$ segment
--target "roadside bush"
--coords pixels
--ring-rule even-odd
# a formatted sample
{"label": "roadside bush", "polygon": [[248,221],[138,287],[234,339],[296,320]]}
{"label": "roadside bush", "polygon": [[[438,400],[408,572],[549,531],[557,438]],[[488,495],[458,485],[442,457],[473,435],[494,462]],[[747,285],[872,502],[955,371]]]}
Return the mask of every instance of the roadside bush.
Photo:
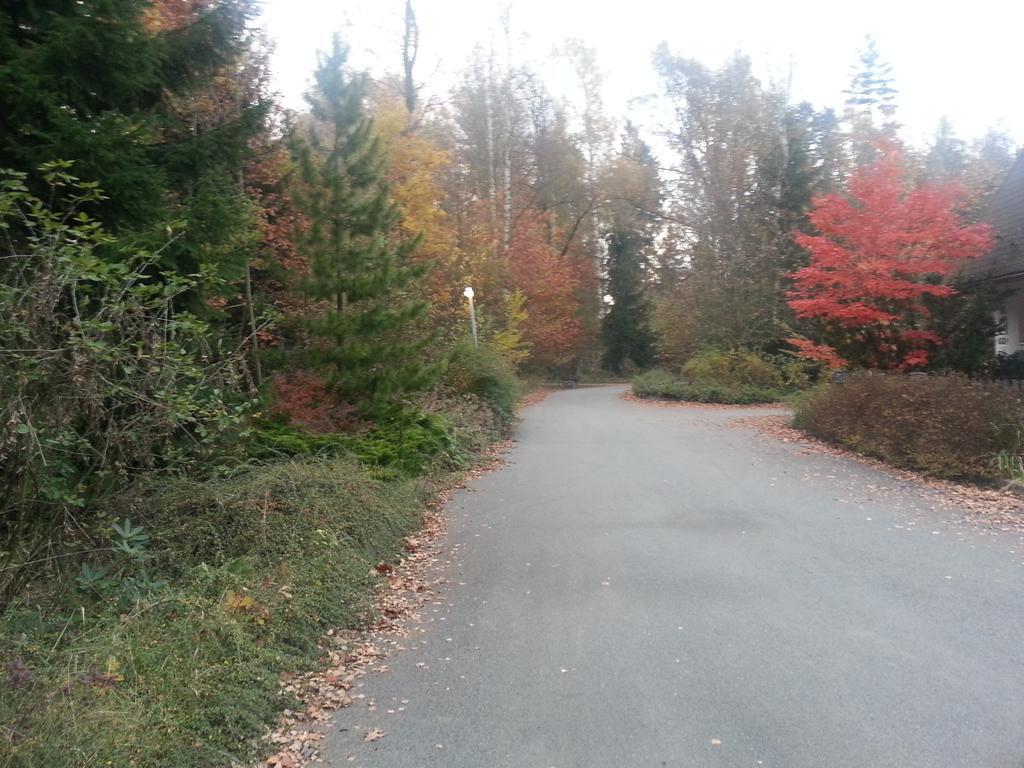
{"label": "roadside bush", "polygon": [[[51,163],[42,172],[51,189],[51,204],[28,193],[23,174],[0,175],[0,378],[0,605],[14,593],[46,550],[58,545],[62,530],[75,530],[87,521],[91,506],[145,472],[201,470],[226,446],[225,436],[239,434],[247,409],[241,353],[221,349],[206,323],[175,306],[200,285],[201,277],[159,272],[158,255],[127,249],[81,210],[104,198],[95,184],[82,183],[67,173],[69,163]],[[212,276],[202,277],[205,286],[216,283]]]}
{"label": "roadside bush", "polygon": [[682,383],[677,377],[662,369],[655,369],[635,376],[632,383],[632,390],[637,396],[654,398],[661,397],[672,399],[679,399],[676,393],[681,391]]}
{"label": "roadside bush", "polygon": [[453,351],[444,380],[446,387],[458,394],[474,394],[493,407],[510,424],[515,414],[515,406],[522,393],[521,384],[512,365],[496,351],[484,343],[474,350],[472,343],[462,343]]}
{"label": "roadside bush", "polygon": [[1024,432],[1024,406],[1019,395],[995,385],[973,382],[962,376],[890,376],[858,374],[841,383],[824,384],[797,397],[794,424],[817,437],[878,458],[895,465],[946,478],[976,478],[1000,475],[996,457],[1015,457],[1021,454],[1021,436]]}
{"label": "roadside bush", "polygon": [[664,371],[656,370],[641,375],[635,378],[632,385],[633,392],[639,397],[664,399],[691,402],[727,404],[750,404],[776,402],[784,398],[785,392],[780,389],[738,384],[730,385],[684,381]]}
{"label": "roadside bush", "polygon": [[403,536],[415,528],[429,487],[418,482],[380,482],[349,458],[293,462],[252,468],[238,476],[197,483],[170,480],[133,493],[99,513],[119,526],[92,531],[95,551],[85,556],[75,588],[55,591],[48,602],[42,586],[34,591],[31,603],[12,606],[5,615],[0,636],[0,656],[7,664],[7,680],[0,684],[0,749],[3,765],[37,768],[72,764],[86,768],[113,765],[144,765],[153,768],[196,768],[249,763],[263,730],[291,700],[280,691],[279,674],[300,671],[316,661],[324,631],[363,624],[371,608],[374,564],[399,556]]}
{"label": "roadside bush", "polygon": [[823,364],[819,362],[795,357],[790,354],[778,352],[774,353],[762,353],[761,357],[775,368],[781,377],[783,388],[789,391],[794,392],[805,390],[820,380],[825,375],[827,370]]}
{"label": "roadside bush", "polygon": [[734,387],[743,388],[755,387],[773,389],[781,388],[784,382],[781,374],[770,362],[753,352],[745,350],[735,350],[726,352],[714,350],[706,350],[695,355],[684,364],[681,371],[681,379],[694,384],[710,385],[730,388]]}
{"label": "roadside bush", "polygon": [[478,396],[470,393],[459,394],[448,390],[440,390],[421,397],[417,404],[427,412],[443,418],[450,432],[455,455],[459,457],[472,457],[478,455],[494,443],[506,436],[513,424],[508,417]]}

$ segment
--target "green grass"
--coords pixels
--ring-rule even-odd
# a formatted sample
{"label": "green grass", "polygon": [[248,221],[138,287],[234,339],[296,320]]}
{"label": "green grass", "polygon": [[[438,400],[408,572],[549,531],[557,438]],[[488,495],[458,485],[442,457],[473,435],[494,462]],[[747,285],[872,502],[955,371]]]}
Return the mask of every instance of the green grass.
{"label": "green grass", "polygon": [[[0,680],[0,765],[37,768],[56,766],[152,766],[182,768],[226,765],[252,757],[262,731],[290,701],[279,694],[278,674],[311,666],[318,657],[317,641],[328,628],[352,628],[365,622],[372,608],[373,564],[399,556],[402,537],[417,527],[425,501],[435,490],[430,482],[414,479],[383,481],[349,457],[279,462],[203,483],[166,482],[132,494],[105,511],[110,520],[128,517],[150,535],[141,557],[126,559],[110,552],[94,553],[86,562],[97,571],[106,566],[108,575],[83,589],[64,573],[61,583],[37,584],[18,605],[9,607],[3,619],[0,646],[8,680]],[[140,597],[138,584],[168,581]]]}
{"label": "green grass", "polygon": [[379,579],[372,566],[400,557],[404,537],[419,526],[422,512],[441,484],[506,432],[511,420],[508,388],[487,386],[484,393],[440,391],[356,434],[317,435],[270,422],[253,427],[246,450],[253,464],[221,469],[230,476],[151,480],[90,511],[85,531],[69,527],[51,557],[0,619],[0,768],[139,766],[143,768],[208,768],[248,763],[261,749],[260,738],[282,709],[296,704],[280,690],[279,675],[315,666],[325,630],[363,628],[373,617],[373,593]]}

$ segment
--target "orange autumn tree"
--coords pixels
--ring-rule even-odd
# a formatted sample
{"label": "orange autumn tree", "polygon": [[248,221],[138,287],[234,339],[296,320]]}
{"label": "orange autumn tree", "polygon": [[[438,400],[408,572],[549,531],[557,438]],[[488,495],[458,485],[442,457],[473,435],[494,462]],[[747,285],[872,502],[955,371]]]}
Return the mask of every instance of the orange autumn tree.
{"label": "orange autumn tree", "polygon": [[512,286],[525,297],[526,316],[523,325],[523,338],[530,346],[529,364],[536,367],[554,367],[563,366],[571,362],[579,346],[583,334],[581,295],[583,276],[578,262],[562,254],[549,242],[548,235],[551,228],[543,213],[528,210],[520,216],[513,229],[508,252],[508,264]]}
{"label": "orange autumn tree", "polygon": [[993,239],[988,225],[966,223],[961,213],[967,202],[964,190],[959,184],[915,184],[897,146],[883,143],[878,160],[853,172],[847,195],[832,194],[817,198],[808,219],[815,233],[795,233],[795,241],[810,253],[810,264],[794,273],[787,301],[798,318],[809,321],[820,341],[796,337],[789,340],[802,358],[821,361],[836,369],[850,365],[891,370],[908,370],[926,365],[933,349],[944,341],[930,328],[927,301],[952,296],[956,289],[941,281],[990,247]]}

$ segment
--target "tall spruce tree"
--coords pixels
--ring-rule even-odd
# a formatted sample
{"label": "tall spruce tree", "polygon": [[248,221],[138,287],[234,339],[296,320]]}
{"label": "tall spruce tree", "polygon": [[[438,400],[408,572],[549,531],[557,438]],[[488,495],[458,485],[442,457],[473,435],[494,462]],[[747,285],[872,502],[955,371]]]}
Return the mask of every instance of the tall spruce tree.
{"label": "tall spruce tree", "polygon": [[201,176],[210,183],[211,159],[219,170],[230,156],[238,168],[248,139],[262,124],[246,110],[214,131],[197,125],[193,115],[172,109],[173,102],[185,102],[206,90],[210,79],[244,55],[251,41],[245,26],[254,13],[252,2],[220,0],[194,4],[196,11],[183,23],[161,29],[151,0],[36,0],[24,3],[8,3],[0,13],[0,166],[32,174],[41,164],[59,159],[73,161],[76,177],[100,182],[108,198],[95,208],[107,228],[118,232],[154,229],[163,232],[166,221],[191,218],[187,198]]}
{"label": "tall spruce tree", "polygon": [[648,368],[654,361],[654,336],[650,326],[651,307],[644,290],[644,276],[643,271],[644,255],[651,245],[651,236],[641,231],[626,229],[615,229],[606,236],[607,252],[607,289],[614,302],[602,320],[601,337],[604,347],[602,366],[617,374],[622,372],[626,362],[631,361],[638,368]]}
{"label": "tall spruce tree", "polygon": [[660,193],[656,163],[648,146],[641,140],[635,127],[627,124],[620,154],[614,162],[606,185],[612,190],[606,242],[607,294],[613,302],[601,323],[601,338],[604,347],[602,366],[615,373],[621,373],[625,364],[630,361],[638,368],[648,368],[654,361],[654,335],[651,329],[651,305],[645,291],[646,275],[649,268],[653,238],[654,211],[658,209]]}
{"label": "tall spruce tree", "polygon": [[411,323],[425,312],[426,304],[407,300],[402,291],[424,273],[424,267],[408,261],[419,240],[401,239],[396,227],[400,214],[383,181],[385,163],[372,121],[365,109],[368,78],[347,68],[348,46],[336,35],[330,54],[321,55],[308,100],[312,120],[305,137],[297,139],[296,148],[302,186],[295,199],[310,224],[302,245],[313,267],[305,286],[308,296],[321,304],[318,312],[306,322],[314,341],[306,356],[309,364],[325,373],[330,388],[341,399],[374,411],[393,404],[401,393],[426,387],[436,377],[436,368],[420,362],[418,354],[430,339],[415,338]]}
{"label": "tall spruce tree", "polygon": [[859,52],[857,64],[853,66],[850,87],[844,92],[846,96],[844,115],[848,133],[848,153],[855,166],[869,164],[877,158],[877,146],[880,140],[895,141],[900,125],[895,119],[897,90],[894,86],[891,66],[882,60],[873,37],[868,35],[865,40],[865,47]]}
{"label": "tall spruce tree", "polygon": [[844,92],[847,96],[846,106],[856,112],[870,113],[873,118],[877,118],[882,126],[894,125],[893,121],[896,109],[895,97],[899,93],[893,85],[892,66],[882,60],[873,37],[868,35],[865,40],[865,47],[859,52],[857,68],[853,72],[850,87]]}

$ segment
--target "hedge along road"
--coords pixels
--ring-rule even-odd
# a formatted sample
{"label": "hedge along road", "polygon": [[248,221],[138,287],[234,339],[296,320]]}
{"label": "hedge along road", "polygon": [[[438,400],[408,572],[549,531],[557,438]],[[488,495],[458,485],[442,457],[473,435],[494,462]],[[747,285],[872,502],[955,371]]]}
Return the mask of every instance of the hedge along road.
{"label": "hedge along road", "polygon": [[[936,493],[852,461],[812,452],[729,423],[764,411],[750,409],[665,408],[621,400],[621,386],[562,391],[526,411],[508,467],[479,478],[452,500],[447,548],[458,552],[445,573],[444,606],[425,613],[416,647],[389,657],[390,672],[366,678],[358,692],[368,696],[340,714],[327,743],[328,764],[424,768],[703,766],[997,768],[1024,765],[1024,547],[1017,532],[991,531],[957,520],[956,510],[936,508]],[[367,744],[362,737],[373,727],[387,735]]]}

